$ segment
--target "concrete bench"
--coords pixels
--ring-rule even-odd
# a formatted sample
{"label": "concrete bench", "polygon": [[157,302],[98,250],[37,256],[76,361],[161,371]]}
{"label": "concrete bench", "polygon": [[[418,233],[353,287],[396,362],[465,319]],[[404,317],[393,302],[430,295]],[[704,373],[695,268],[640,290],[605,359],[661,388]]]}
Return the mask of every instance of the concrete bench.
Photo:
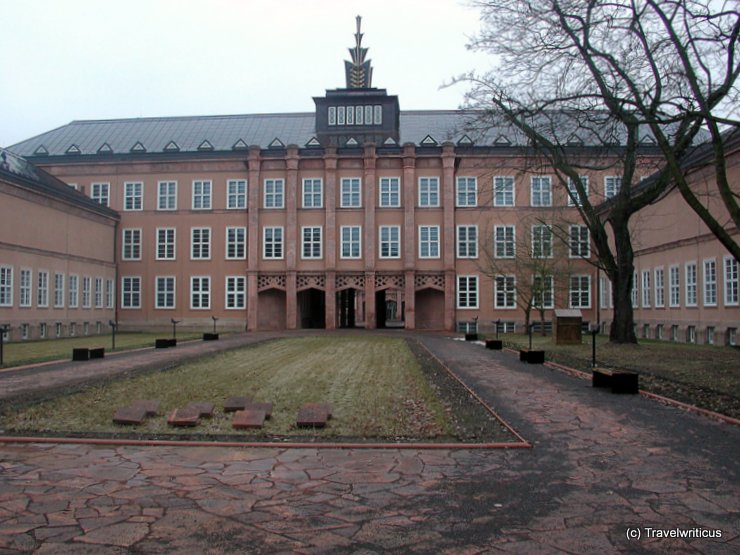
{"label": "concrete bench", "polygon": [[545,354],[543,350],[520,349],[520,361],[526,362],[532,364],[544,364],[545,358]]}
{"label": "concrete bench", "polygon": [[97,359],[104,358],[104,354],[105,350],[104,347],[80,347],[78,348],[73,348],[72,359],[74,361],[86,361],[92,359]]}
{"label": "concrete bench", "polygon": [[614,369],[598,368],[592,370],[592,386],[596,388],[611,388],[611,393],[625,393],[636,394],[639,390],[639,380],[638,373],[633,371]]}

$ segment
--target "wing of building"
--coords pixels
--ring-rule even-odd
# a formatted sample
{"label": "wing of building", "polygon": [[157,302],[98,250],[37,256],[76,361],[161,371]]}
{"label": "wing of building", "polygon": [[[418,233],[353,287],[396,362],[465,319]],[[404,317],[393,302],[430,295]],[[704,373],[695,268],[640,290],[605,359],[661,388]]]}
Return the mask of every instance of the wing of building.
{"label": "wing of building", "polygon": [[[73,242],[97,237],[108,246],[106,264],[116,265],[115,319],[132,328],[165,327],[173,317],[192,327],[210,327],[214,316],[222,328],[246,330],[349,327],[465,330],[486,328],[498,321],[502,330],[521,329],[525,321],[524,305],[540,307],[548,324],[555,308],[579,309],[585,321],[605,323],[597,299],[606,289],[593,263],[588,230],[582,223],[573,200],[519,132],[468,111],[402,111],[397,97],[372,86],[372,70],[358,28],[357,42],[346,65],[347,85],[314,98],[315,112],[77,121],[11,146],[11,150],[119,216],[115,242],[93,227],[82,227]],[[618,133],[588,131],[554,115],[546,121],[567,139],[565,146],[588,156],[606,156],[621,143]],[[619,169],[603,169],[582,176],[592,204],[614,195],[619,185]],[[63,330],[79,329],[86,322],[107,322],[108,315],[90,308],[65,314],[40,305],[46,324],[61,322]],[[62,256],[58,265],[44,262],[50,273],[63,275],[69,292],[72,275],[109,277],[109,273],[67,268]],[[31,326],[30,336],[38,336],[40,323],[21,309],[15,296],[6,322]],[[644,136],[645,157],[654,156],[649,135]],[[24,262],[3,263],[17,276]],[[564,230],[565,242],[558,241],[554,229]]]}

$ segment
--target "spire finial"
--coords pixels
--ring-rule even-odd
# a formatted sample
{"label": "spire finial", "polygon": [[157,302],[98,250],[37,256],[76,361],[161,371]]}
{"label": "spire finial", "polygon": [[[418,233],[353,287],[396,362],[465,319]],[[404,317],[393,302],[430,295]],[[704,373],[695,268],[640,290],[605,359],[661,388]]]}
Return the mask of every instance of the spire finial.
{"label": "spire finial", "polygon": [[359,14],[356,18],[357,29],[355,35],[356,43],[354,47],[349,49],[352,61],[345,61],[346,83],[347,88],[370,88],[372,79],[372,69],[370,65],[370,60],[365,59],[368,49],[361,46],[362,39],[363,35],[361,31],[361,17]]}

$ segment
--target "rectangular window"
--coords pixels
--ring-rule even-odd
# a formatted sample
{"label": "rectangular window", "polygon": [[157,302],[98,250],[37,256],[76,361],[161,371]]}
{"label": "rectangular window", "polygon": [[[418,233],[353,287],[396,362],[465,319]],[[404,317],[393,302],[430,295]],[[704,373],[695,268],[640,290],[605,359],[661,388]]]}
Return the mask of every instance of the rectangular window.
{"label": "rectangular window", "polygon": [[346,208],[353,207],[361,207],[361,182],[360,178],[342,178],[340,186],[341,199],[340,200],[340,207]]}
{"label": "rectangular window", "polygon": [[318,226],[313,227],[302,227],[302,259],[322,259],[322,228]]}
{"label": "rectangular window", "polygon": [[174,309],[176,306],[175,302],[176,296],[176,280],[175,276],[159,276],[155,278],[155,309]]}
{"label": "rectangular window", "polygon": [[712,326],[707,326],[706,331],[706,343],[712,346],[715,342],[715,328]]}
{"label": "rectangular window", "polygon": [[193,276],[191,279],[191,299],[190,308],[194,310],[203,310],[210,309],[210,276]]}
{"label": "rectangular window", "polygon": [[232,179],[227,181],[227,209],[247,209],[247,180]]}
{"label": "rectangular window", "polygon": [[717,306],[717,282],[716,259],[708,259],[703,261],[703,302],[704,306]]}
{"label": "rectangular window", "polygon": [[696,328],[694,325],[690,325],[687,327],[686,336],[686,341],[689,343],[696,343]]}
{"label": "rectangular window", "polygon": [[158,181],[158,188],[157,209],[161,211],[171,211],[177,209],[177,181]]}
{"label": "rectangular window", "polygon": [[284,180],[280,179],[264,179],[264,208],[269,209],[280,209],[284,208]]}
{"label": "rectangular window", "polygon": [[207,260],[211,258],[210,252],[210,239],[211,229],[206,227],[207,228],[191,228],[191,260]]}
{"label": "rectangular window", "polygon": [[124,182],[124,211],[139,211],[143,210],[143,182]]}
{"label": "rectangular window", "polygon": [[591,304],[590,285],[590,276],[576,275],[570,277],[570,287],[569,292],[570,308],[590,308]]}
{"label": "rectangular window", "polygon": [[419,207],[440,207],[439,194],[439,179],[436,177],[419,177]]}
{"label": "rectangular window", "polygon": [[680,271],[679,267],[674,265],[669,268],[669,307],[680,307]]}
{"label": "rectangular window", "polygon": [[457,309],[478,309],[478,276],[469,276],[458,276],[457,285]]}
{"label": "rectangular window", "polygon": [[226,227],[226,259],[237,259],[241,260],[246,259],[246,227]]}
{"label": "rectangular window", "polygon": [[604,195],[607,200],[616,196],[619,192],[621,188],[622,182],[622,178],[617,176],[606,176],[605,179],[605,191]]}
{"label": "rectangular window", "polygon": [[495,276],[495,309],[512,309],[516,308],[516,283],[515,276],[511,275]]}
{"label": "rectangular window", "polygon": [[37,297],[37,307],[48,307],[49,301],[48,295],[49,281],[49,272],[42,270],[38,270]]}
{"label": "rectangular window", "polygon": [[106,308],[110,309],[114,308],[114,288],[112,279],[106,279],[105,286],[105,304]]}
{"label": "rectangular window", "polygon": [[110,183],[92,183],[90,197],[96,201],[100,204],[104,206],[109,207],[110,189]]}
{"label": "rectangular window", "polygon": [[533,225],[531,235],[532,243],[531,258],[551,258],[553,255],[553,235],[552,228],[547,225]]}
{"label": "rectangular window", "polygon": [[599,276],[599,307],[603,309],[608,308],[607,301],[607,278],[604,276]]}
{"label": "rectangular window", "polygon": [[328,125],[332,126],[336,125],[336,119],[337,111],[336,106],[332,106],[328,107]]}
{"label": "rectangular window", "polygon": [[[579,193],[576,184],[568,177],[568,195],[567,204],[569,207],[578,206],[582,206],[583,202],[583,199]],[[588,176],[580,176],[581,183],[586,197],[588,196],[588,189],[589,183]]]}
{"label": "rectangular window", "polygon": [[32,269],[23,268],[20,270],[19,305],[21,307],[30,307],[32,304]]}
{"label": "rectangular window", "polygon": [[141,260],[141,243],[142,229],[123,229],[122,232],[123,236],[122,243],[122,260]]}
{"label": "rectangular window", "polygon": [[633,308],[638,307],[638,297],[639,293],[638,276],[637,271],[634,271],[632,277],[631,300],[631,304]]}
{"label": "rectangular window", "polygon": [[376,125],[381,125],[382,123],[382,106],[380,105],[374,105],[373,108],[373,124]]}
{"label": "rectangular window", "polygon": [[340,228],[341,244],[341,258],[346,259],[356,259],[361,257],[361,226],[343,226]]}
{"label": "rectangular window", "polygon": [[533,306],[538,309],[550,309],[554,308],[554,280],[553,276],[546,276],[538,275],[533,277]]}
{"label": "rectangular window", "polygon": [[664,272],[663,268],[656,268],[654,271],[655,307],[661,308],[665,306],[665,285]]}
{"label": "rectangular window", "polygon": [[137,276],[127,276],[122,277],[121,288],[121,308],[126,309],[139,309],[141,306],[141,278]]}
{"label": "rectangular window", "polygon": [[380,226],[379,231],[379,258],[400,258],[400,226]]}
{"label": "rectangular window", "polygon": [[94,292],[95,304],[95,308],[103,308],[103,279],[99,277],[96,277],[94,282],[95,286]]}
{"label": "rectangular window", "polygon": [[584,225],[571,225],[569,231],[570,258],[575,258],[579,257],[584,258],[588,258],[590,255],[590,240],[588,227]]}
{"label": "rectangular window", "polygon": [[548,207],[552,206],[552,189],[551,178],[548,176],[531,176],[531,206],[536,207]]}
{"label": "rectangular window", "polygon": [[323,208],[323,187],[322,180],[317,178],[313,178],[309,179],[303,179],[303,208]]}
{"label": "rectangular window", "polygon": [[740,284],[738,262],[733,256],[724,256],[724,302],[725,306],[737,306],[740,302]]}
{"label": "rectangular window", "polygon": [[509,176],[496,176],[494,179],[494,206],[514,206],[514,201],[515,197],[514,190],[514,178]]}
{"label": "rectangular window", "polygon": [[726,344],[729,346],[735,346],[737,343],[736,338],[737,340],[737,328],[732,327],[728,327],[726,331]]}
{"label": "rectangular window", "polygon": [[263,230],[263,259],[283,259],[283,227],[265,227]]}
{"label": "rectangular window", "polygon": [[54,273],[54,308],[63,308],[65,303],[65,275],[62,273]]}
{"label": "rectangular window", "polygon": [[13,307],[13,267],[9,266],[0,266],[0,306],[7,307]]}
{"label": "rectangular window", "polygon": [[47,336],[47,324],[45,323],[40,323],[39,326],[39,337],[44,340]]}
{"label": "rectangular window", "polygon": [[192,210],[210,210],[212,206],[212,182],[209,180],[194,180],[192,183]]}
{"label": "rectangular window", "polygon": [[174,260],[176,257],[176,228],[157,228],[156,233],[157,242],[156,247],[156,260]]}
{"label": "rectangular window", "polygon": [[457,258],[477,258],[478,255],[477,250],[478,245],[477,236],[477,226],[471,226],[461,225],[457,227]]}
{"label": "rectangular window", "polygon": [[650,280],[651,274],[650,270],[643,270],[642,273],[642,308],[650,308],[651,286]]}
{"label": "rectangular window", "polygon": [[30,329],[29,324],[23,323],[25,324],[21,324],[21,339],[25,340],[29,339],[29,333]]}
{"label": "rectangular window", "polygon": [[697,300],[697,267],[695,262],[685,263],[685,306],[696,306],[698,301]]}
{"label": "rectangular window", "polygon": [[495,244],[494,254],[495,258],[515,258],[515,226],[511,225],[498,225],[494,227],[494,246]]}
{"label": "rectangular window", "polygon": [[79,305],[79,275],[68,275],[68,288],[69,302],[68,304],[69,308],[77,308]]}
{"label": "rectangular window", "polygon": [[92,282],[91,277],[87,276],[83,276],[82,285],[82,304],[83,308],[91,308],[92,297],[91,292],[91,286]]}
{"label": "rectangular window", "polygon": [[440,258],[439,243],[439,226],[419,226],[419,258]]}
{"label": "rectangular window", "polygon": [[226,286],[225,309],[230,310],[242,309],[246,308],[246,278],[243,276],[226,276]]}
{"label": "rectangular window", "polygon": [[400,178],[393,177],[391,178],[380,178],[379,183],[379,207],[400,207]]}
{"label": "rectangular window", "polygon": [[477,207],[477,177],[458,177],[456,181],[456,207]]}

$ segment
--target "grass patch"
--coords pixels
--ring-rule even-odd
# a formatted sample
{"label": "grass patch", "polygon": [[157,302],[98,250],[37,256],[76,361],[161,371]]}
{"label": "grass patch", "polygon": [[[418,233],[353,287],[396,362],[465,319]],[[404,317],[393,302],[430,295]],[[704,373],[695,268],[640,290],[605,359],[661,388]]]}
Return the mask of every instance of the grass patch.
{"label": "grass patch", "polygon": [[[628,369],[640,372],[640,388],[735,417],[740,419],[740,351],[730,347],[702,345],[643,339],[637,344],[611,344],[606,336],[597,336],[596,362],[598,366]],[[552,336],[532,335],[533,348],[545,350],[546,359],[590,372],[592,361],[592,336],[584,335],[581,345],[555,345]],[[517,349],[528,346],[528,336],[524,334],[506,334],[500,336],[506,346]]]}
{"label": "grass patch", "polygon": [[135,428],[136,433],[158,436],[189,433],[215,435],[245,434],[231,429],[231,415],[222,412],[224,398],[235,395],[248,395],[259,401],[270,401],[274,403],[273,415],[263,431],[253,434],[265,436],[286,436],[306,433],[295,428],[295,417],[300,406],[305,402],[324,401],[331,403],[334,416],[326,429],[312,432],[314,436],[337,437],[431,438],[454,435],[455,431],[445,408],[426,379],[419,363],[402,338],[359,337],[304,337],[273,341],[223,353],[163,371],[157,371],[88,388],[81,392],[19,409],[3,416],[2,428],[10,432],[126,433],[133,429],[113,424],[111,418],[114,411],[136,399],[160,399],[165,414],[192,401],[209,401],[215,403],[216,411],[212,419],[204,419],[192,432],[168,427],[164,416],[156,417]]}
{"label": "grass patch", "polygon": [[[3,367],[9,367],[48,361],[53,360],[67,360],[71,359],[73,347],[104,347],[107,352],[111,352],[112,341],[110,335],[93,335],[67,338],[39,340],[8,343],[4,344]],[[155,339],[163,337],[171,337],[171,331],[166,333],[120,332],[116,334],[116,347],[115,352],[153,346]],[[202,337],[201,333],[184,332],[178,334],[178,341],[185,341]]]}

